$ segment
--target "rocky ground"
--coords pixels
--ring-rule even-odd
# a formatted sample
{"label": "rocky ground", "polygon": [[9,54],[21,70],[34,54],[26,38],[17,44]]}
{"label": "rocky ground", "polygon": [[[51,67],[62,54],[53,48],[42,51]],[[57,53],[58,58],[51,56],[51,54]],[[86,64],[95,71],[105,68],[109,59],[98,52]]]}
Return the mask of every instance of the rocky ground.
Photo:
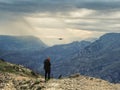
{"label": "rocky ground", "polygon": [[81,76],[80,75],[74,76],[68,78],[58,79],[52,79],[47,82],[44,82],[44,79],[41,77],[35,78],[22,76],[6,73],[2,74],[0,74],[0,90],[120,90],[120,84],[113,84],[106,81],[100,79],[96,79],[91,77]]}
{"label": "rocky ground", "polygon": [[44,80],[43,79],[39,77],[39,78],[28,77],[17,75],[6,73],[2,74],[0,74],[0,90],[42,90],[40,89],[44,88]]}
{"label": "rocky ground", "polygon": [[0,90],[42,90],[40,89],[44,88],[44,81],[43,77],[35,73],[31,70],[24,67],[20,65],[17,65],[6,62],[4,60],[0,60]]}
{"label": "rocky ground", "polygon": [[92,77],[82,76],[78,74],[74,75],[73,75],[69,77],[58,79],[50,79],[49,81],[45,82],[43,77],[39,75],[38,75],[32,71],[22,66],[8,63],[3,61],[0,61],[0,90],[120,90],[120,84],[113,84],[103,80],[94,78]]}
{"label": "rocky ground", "polygon": [[112,84],[106,81],[100,79],[96,79],[91,77],[80,76],[76,76],[74,77],[66,78],[58,80],[52,79],[54,80],[51,80],[47,83],[46,84],[44,88],[41,90],[120,90],[120,84]]}

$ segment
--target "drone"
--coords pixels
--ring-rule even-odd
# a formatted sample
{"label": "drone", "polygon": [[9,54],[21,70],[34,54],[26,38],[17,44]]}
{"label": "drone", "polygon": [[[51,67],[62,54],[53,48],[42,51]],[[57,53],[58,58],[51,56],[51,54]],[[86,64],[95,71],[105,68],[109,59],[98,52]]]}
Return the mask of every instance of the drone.
{"label": "drone", "polygon": [[58,38],[59,40],[63,40],[63,38]]}

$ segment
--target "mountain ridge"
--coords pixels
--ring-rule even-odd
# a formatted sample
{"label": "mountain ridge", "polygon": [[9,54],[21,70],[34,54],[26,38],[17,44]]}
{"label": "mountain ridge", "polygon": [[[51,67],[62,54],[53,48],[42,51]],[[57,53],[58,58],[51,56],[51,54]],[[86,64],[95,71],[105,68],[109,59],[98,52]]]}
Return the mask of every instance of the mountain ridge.
{"label": "mountain ridge", "polygon": [[[40,39],[33,36],[14,36],[0,35],[0,58],[3,58],[8,61],[14,63],[23,65],[21,64],[27,64],[27,63],[29,64],[28,60],[31,61],[36,60],[39,59],[34,56],[35,55],[34,53],[40,52],[48,47],[48,46],[43,43]],[[30,65],[25,65],[28,66]]]}
{"label": "mountain ridge", "polygon": [[[119,58],[120,52],[120,42],[119,37],[120,39],[120,35],[118,32],[116,37],[115,35],[117,34],[113,33],[109,33],[111,34],[106,34],[104,35],[94,42],[86,47],[81,51],[80,51],[78,55],[74,54],[72,56],[74,57],[70,59],[68,59],[60,64],[59,65],[58,69],[55,71],[58,73],[57,71],[61,71],[61,72],[64,76],[64,74],[69,75],[72,73],[81,73],[83,75],[91,76],[101,78],[110,82],[119,83],[120,81],[120,77],[119,79],[120,74],[120,70],[117,68],[120,68],[120,66],[116,64],[120,62]],[[68,74],[64,73],[67,72],[68,72]],[[63,69],[66,71],[62,71]],[[106,73],[105,75],[103,74]]]}

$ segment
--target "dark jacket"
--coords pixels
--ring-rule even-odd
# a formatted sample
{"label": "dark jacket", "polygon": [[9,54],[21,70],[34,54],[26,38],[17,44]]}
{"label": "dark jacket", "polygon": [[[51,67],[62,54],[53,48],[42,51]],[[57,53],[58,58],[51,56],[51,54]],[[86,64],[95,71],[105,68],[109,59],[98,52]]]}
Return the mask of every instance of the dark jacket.
{"label": "dark jacket", "polygon": [[51,70],[51,64],[49,60],[47,58],[44,62],[44,70],[49,71]]}

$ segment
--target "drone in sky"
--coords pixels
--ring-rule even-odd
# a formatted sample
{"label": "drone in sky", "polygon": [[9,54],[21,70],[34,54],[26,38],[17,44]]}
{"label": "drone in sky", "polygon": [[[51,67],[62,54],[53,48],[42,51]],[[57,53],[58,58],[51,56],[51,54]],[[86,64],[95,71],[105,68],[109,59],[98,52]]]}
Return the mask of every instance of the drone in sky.
{"label": "drone in sky", "polygon": [[63,40],[63,38],[58,38],[59,40]]}

